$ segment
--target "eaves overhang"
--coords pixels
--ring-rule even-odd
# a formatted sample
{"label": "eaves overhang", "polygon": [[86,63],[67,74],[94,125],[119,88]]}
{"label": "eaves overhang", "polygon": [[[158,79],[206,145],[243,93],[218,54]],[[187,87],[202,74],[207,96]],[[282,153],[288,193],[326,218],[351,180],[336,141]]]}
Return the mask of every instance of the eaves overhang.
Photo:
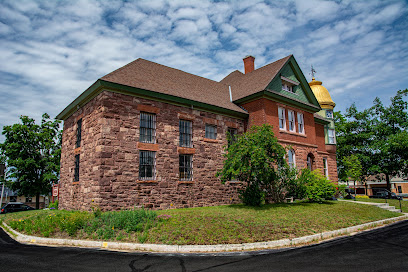
{"label": "eaves overhang", "polygon": [[236,111],[229,109],[184,98],[147,90],[137,88],[107,81],[99,79],[84,92],[79,96],[60,113],[57,115],[56,119],[65,120],[77,110],[99,94],[100,93],[105,90],[119,93],[151,99],[178,105],[185,106],[230,116],[242,119],[248,118],[248,114],[243,111]]}
{"label": "eaves overhang", "polygon": [[327,125],[331,123],[331,121],[323,117],[317,116],[315,114],[314,118],[315,122],[320,124]]}
{"label": "eaves overhang", "polygon": [[302,101],[285,95],[272,90],[264,90],[259,92],[258,92],[249,96],[233,101],[235,104],[240,105],[262,98],[265,98],[274,101],[279,102],[299,108],[314,113],[318,112],[322,109],[312,104],[306,103]]}

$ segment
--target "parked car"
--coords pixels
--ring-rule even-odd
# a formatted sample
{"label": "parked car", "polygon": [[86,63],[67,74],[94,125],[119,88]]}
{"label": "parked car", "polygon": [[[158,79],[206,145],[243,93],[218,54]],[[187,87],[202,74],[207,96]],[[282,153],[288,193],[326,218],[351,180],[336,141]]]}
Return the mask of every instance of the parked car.
{"label": "parked car", "polygon": [[381,198],[385,199],[383,198],[392,199],[401,199],[402,201],[402,197],[398,195],[395,193],[387,191],[383,190],[385,191],[380,191],[375,194],[375,195],[369,197],[372,198]]}
{"label": "parked car", "polygon": [[31,207],[20,202],[9,202],[1,208],[0,213],[1,214],[9,213],[14,212],[24,211],[31,210],[35,210],[35,209]]}

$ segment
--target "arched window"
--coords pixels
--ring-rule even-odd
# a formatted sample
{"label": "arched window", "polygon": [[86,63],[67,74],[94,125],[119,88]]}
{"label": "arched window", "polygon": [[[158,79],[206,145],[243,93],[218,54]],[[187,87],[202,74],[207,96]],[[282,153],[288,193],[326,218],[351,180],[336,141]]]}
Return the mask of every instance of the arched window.
{"label": "arched window", "polygon": [[288,152],[288,163],[291,168],[294,168],[295,166],[295,153],[293,149],[289,149]]}

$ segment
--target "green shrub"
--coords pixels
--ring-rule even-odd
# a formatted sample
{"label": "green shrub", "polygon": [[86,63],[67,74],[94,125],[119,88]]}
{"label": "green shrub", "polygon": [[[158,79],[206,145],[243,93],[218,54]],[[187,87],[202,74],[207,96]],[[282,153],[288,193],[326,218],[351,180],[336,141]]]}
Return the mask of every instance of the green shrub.
{"label": "green shrub", "polygon": [[364,199],[368,199],[370,198],[366,195],[356,195],[356,198]]}
{"label": "green shrub", "polygon": [[55,200],[55,201],[50,203],[48,208],[53,209],[58,209],[58,202],[59,204],[58,200],[59,199]]}
{"label": "green shrub", "polygon": [[346,185],[342,184],[343,185],[339,185],[336,189],[337,189],[335,196],[336,194],[336,197],[344,197],[346,194],[345,190],[347,187]]}
{"label": "green shrub", "polygon": [[264,203],[265,199],[265,192],[262,191],[257,184],[250,183],[252,184],[248,185],[245,189],[239,191],[240,195],[238,196],[245,205],[254,206],[260,206]]}
{"label": "green shrub", "polygon": [[311,171],[307,168],[302,170],[300,175],[298,179],[298,183],[303,186],[305,186],[305,192],[307,199],[311,202],[321,202],[326,199],[333,197],[336,191],[335,185],[324,176],[320,172],[318,169]]}

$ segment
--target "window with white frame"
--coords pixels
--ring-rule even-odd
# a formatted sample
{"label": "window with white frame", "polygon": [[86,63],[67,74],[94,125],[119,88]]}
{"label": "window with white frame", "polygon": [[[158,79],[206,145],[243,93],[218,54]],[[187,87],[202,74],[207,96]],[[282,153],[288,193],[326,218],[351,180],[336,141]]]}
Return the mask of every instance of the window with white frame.
{"label": "window with white frame", "polygon": [[192,159],[193,155],[186,155],[182,154],[184,155],[179,155],[179,177],[180,181],[192,181],[193,179],[193,170]]}
{"label": "window with white frame", "polygon": [[140,112],[140,137],[139,141],[145,143],[155,143],[156,137],[156,115],[151,113]]}
{"label": "window with white frame", "polygon": [[283,130],[287,129],[286,128],[285,108],[284,110],[284,108],[278,107],[279,124],[279,128]]}
{"label": "window with white frame", "polygon": [[140,151],[139,164],[139,179],[142,180],[154,180],[155,178],[156,164],[155,155],[156,157],[156,152],[152,151]]}
{"label": "window with white frame", "polygon": [[329,178],[327,177],[329,177],[328,172],[328,163],[327,158],[323,158],[324,173],[325,177]]}
{"label": "window with white frame", "polygon": [[295,114],[293,110],[288,110],[288,117],[289,127],[289,131],[294,132],[296,131],[295,124]]}
{"label": "window with white frame", "polygon": [[304,117],[302,113],[297,113],[298,125],[298,132],[303,134],[305,133],[304,128]]}
{"label": "window with white frame", "polygon": [[289,92],[292,92],[293,94],[293,86],[286,83],[282,83],[282,90]]}
{"label": "window with white frame", "polygon": [[295,153],[293,149],[289,149],[288,152],[288,161],[289,167],[294,168],[295,166]]}
{"label": "window with white frame", "polygon": [[331,144],[335,144],[335,130],[333,129],[328,129],[328,143]]}
{"label": "window with white frame", "polygon": [[205,138],[212,139],[216,139],[217,137],[217,126],[208,124],[206,124],[205,131]]}
{"label": "window with white frame", "polygon": [[183,120],[179,120],[179,144],[182,147],[192,147],[192,121]]}

